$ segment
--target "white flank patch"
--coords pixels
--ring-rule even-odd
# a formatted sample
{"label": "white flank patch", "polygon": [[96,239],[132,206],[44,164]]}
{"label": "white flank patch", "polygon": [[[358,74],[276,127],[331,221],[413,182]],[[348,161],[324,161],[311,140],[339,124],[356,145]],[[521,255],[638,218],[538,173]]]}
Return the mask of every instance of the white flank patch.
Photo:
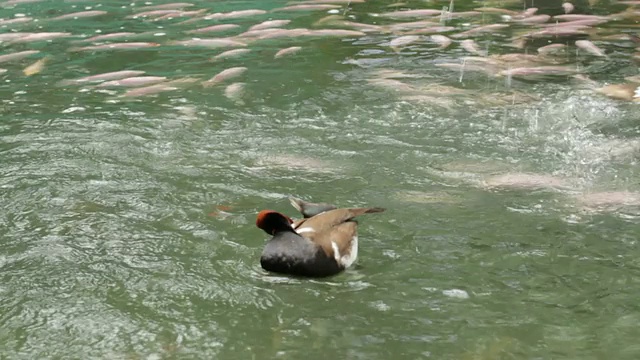
{"label": "white flank patch", "polygon": [[296,232],[299,234],[306,232],[315,232],[315,230],[311,227],[305,227],[297,229],[296,228]]}
{"label": "white flank patch", "polygon": [[356,260],[358,255],[358,237],[354,235],[351,242],[351,246],[349,254],[342,256],[340,260],[337,260],[346,268],[350,267]]}
{"label": "white flank patch", "polygon": [[640,98],[640,85],[637,89],[636,87],[634,98]]}
{"label": "white flank patch", "polygon": [[341,258],[338,245],[333,241],[331,242],[334,252],[334,257],[338,263],[341,263]]}

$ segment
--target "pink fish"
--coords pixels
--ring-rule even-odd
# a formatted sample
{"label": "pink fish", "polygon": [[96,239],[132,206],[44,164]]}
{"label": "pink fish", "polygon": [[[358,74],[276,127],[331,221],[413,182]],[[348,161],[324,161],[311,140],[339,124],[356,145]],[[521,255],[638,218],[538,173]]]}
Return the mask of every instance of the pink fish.
{"label": "pink fish", "polygon": [[105,15],[109,12],[106,11],[92,10],[90,11],[84,11],[71,13],[52,18],[50,20],[56,21],[61,20],[67,20],[84,18],[95,17]]}
{"label": "pink fish", "polygon": [[549,37],[570,36],[582,34],[588,34],[583,30],[589,27],[582,25],[578,25],[576,26],[567,26],[561,27],[557,26],[553,27],[549,27],[542,30],[535,31],[522,35],[522,37],[529,37],[534,38]]}
{"label": "pink fish", "polygon": [[452,40],[446,36],[442,35],[432,35],[428,38],[433,42],[441,46],[438,47],[442,49],[448,47],[452,42]]}
{"label": "pink fish", "polygon": [[229,85],[225,88],[224,93],[225,97],[229,99],[238,103],[242,103],[242,99],[241,99],[244,93],[244,91],[245,83],[237,82]]}
{"label": "pink fish", "polygon": [[565,14],[571,13],[575,8],[574,5],[568,2],[564,2],[562,5],[563,11],[564,9]]}
{"label": "pink fish", "polygon": [[557,15],[553,17],[553,19],[563,21],[588,20],[608,20],[608,18],[603,16],[592,15],[578,14],[565,14],[563,15]]}
{"label": "pink fish", "polygon": [[259,24],[254,25],[249,28],[248,30],[250,31],[255,30],[259,30],[271,28],[278,28],[287,25],[292,21],[290,20],[268,20],[270,21],[265,21]]}
{"label": "pink fish", "polygon": [[389,47],[395,48],[404,46],[409,45],[421,39],[421,37],[417,35],[405,35],[407,36],[403,36],[396,38],[392,39],[389,43]]}
{"label": "pink fish", "polygon": [[74,36],[70,33],[60,32],[44,32],[40,33],[34,33],[12,40],[11,43],[23,43],[41,41],[46,41],[64,37],[69,37]]}
{"label": "pink fish", "polygon": [[148,86],[132,89],[125,92],[122,96],[125,97],[135,97],[151,95],[157,94],[163,92],[176,90],[179,88],[163,84],[157,84]]}
{"label": "pink fish", "polygon": [[523,24],[536,24],[548,22],[551,17],[551,16],[544,14],[542,15],[536,15],[528,17],[521,19],[514,20],[514,22],[520,23]]}
{"label": "pink fish", "polygon": [[577,40],[576,42],[575,40],[575,45],[579,48],[584,50],[589,53],[596,56],[604,57],[606,56],[604,52],[604,51],[599,48],[589,40]]}
{"label": "pink fish", "polygon": [[117,50],[128,50],[141,49],[153,47],[159,47],[161,44],[150,42],[132,42],[130,43],[114,43],[99,45],[71,48],[70,47],[68,51],[72,52],[87,51]]}
{"label": "pink fish", "polygon": [[[310,35],[311,31],[307,29],[301,28],[294,29],[263,29],[264,33],[256,37],[256,39],[262,39],[262,40],[266,39],[287,38],[292,38]],[[266,31],[268,30],[274,30],[272,31]]]}
{"label": "pink fish", "polygon": [[433,16],[437,15],[441,15],[442,11],[441,10],[425,9],[421,9],[419,10],[410,10],[398,11],[383,13],[378,16],[382,17],[399,19],[410,18],[416,18]]}
{"label": "pink fish", "polygon": [[517,77],[537,76],[546,75],[564,76],[574,74],[578,71],[573,67],[565,66],[541,66],[537,67],[524,67],[514,68],[506,70],[500,72],[499,75]]}
{"label": "pink fish", "polygon": [[538,11],[538,8],[532,7],[533,8],[528,8],[523,12],[515,16],[514,15],[514,19],[521,19],[532,16]]}
{"label": "pink fish", "polygon": [[222,60],[224,59],[238,57],[249,53],[252,51],[249,49],[242,48],[240,49],[235,49],[226,51],[215,56],[210,60],[212,61]]}
{"label": "pink fish", "polygon": [[159,21],[169,19],[173,19],[183,17],[191,17],[201,15],[207,11],[206,9],[200,9],[202,10],[186,11],[180,11],[164,15],[154,18],[153,22],[154,21]]}
{"label": "pink fish", "polygon": [[192,34],[197,34],[213,32],[221,32],[239,28],[241,26],[234,24],[220,24],[216,25],[210,26],[204,28],[187,31],[187,33]]}
{"label": "pink fish", "polygon": [[40,53],[40,51],[34,50],[26,50],[28,51],[23,51],[2,55],[0,55],[0,63],[8,62],[12,61],[21,60],[30,56],[33,55]]}
{"label": "pink fish", "polygon": [[179,10],[188,7],[194,6],[194,4],[190,3],[167,3],[169,4],[165,4],[146,6],[138,8],[136,9],[139,11],[164,10]]}
{"label": "pink fish", "polygon": [[18,18],[10,19],[0,20],[0,26],[4,26],[18,24],[23,23],[30,22],[34,19],[30,17],[20,17]]}
{"label": "pink fish", "polygon": [[253,16],[262,15],[268,13],[264,10],[250,9],[249,10],[245,10],[233,11],[225,13],[216,13],[211,15],[207,15],[204,19],[208,20],[215,19],[232,19]]}
{"label": "pink fish", "polygon": [[248,44],[227,38],[210,38],[206,39],[195,39],[179,41],[175,41],[170,43],[172,45],[179,45],[189,47],[199,47],[212,48],[235,47],[246,47]]}
{"label": "pink fish", "polygon": [[292,55],[298,52],[302,49],[300,46],[292,46],[294,47],[290,47],[279,50],[274,56],[275,59],[277,59],[285,56]]}
{"label": "pink fish", "polygon": [[467,39],[468,40],[464,40],[460,43],[463,49],[471,53],[481,56],[487,56],[486,51],[480,50],[480,49],[477,43],[473,40]]}
{"label": "pink fish", "polygon": [[609,20],[605,19],[585,19],[583,20],[575,20],[563,22],[558,23],[558,22],[554,23],[544,24],[540,25],[543,27],[564,27],[591,26],[600,24],[605,23]]}
{"label": "pink fish", "polygon": [[537,52],[541,55],[547,55],[555,53],[563,50],[567,48],[565,44],[551,44],[538,48]]}
{"label": "pink fish", "polygon": [[137,76],[141,75],[145,73],[144,71],[124,70],[120,71],[112,72],[88,76],[70,80],[63,80],[58,84],[64,86],[81,84],[91,82],[96,82],[113,80],[120,79]]}
{"label": "pink fish", "polygon": [[457,28],[450,26],[432,26],[434,27],[429,27],[421,29],[413,30],[406,33],[409,34],[420,34],[424,35],[441,33],[445,32],[449,32],[454,30]]}
{"label": "pink fish", "polygon": [[481,26],[456,34],[455,34],[450,37],[456,38],[460,38],[472,36],[489,32],[492,32],[509,27],[509,24],[491,24],[487,25]]}
{"label": "pink fish", "polygon": [[125,17],[125,18],[129,19],[133,18],[133,19],[141,17],[156,17],[163,16],[171,14],[177,14],[183,11],[179,10],[171,9],[162,9],[160,10],[154,10],[142,12],[130,15]]}
{"label": "pink fish", "polygon": [[342,7],[338,5],[324,4],[299,4],[297,5],[293,5],[285,7],[273,9],[273,11],[304,11],[325,10],[335,9]]}
{"label": "pink fish", "polygon": [[429,21],[418,21],[401,23],[388,25],[388,29],[392,31],[402,31],[415,29],[419,29],[427,27],[437,26],[441,25],[437,22]]}
{"label": "pink fish", "polygon": [[336,29],[321,29],[317,30],[308,30],[307,36],[316,36],[323,37],[325,36],[330,37],[357,37],[367,35],[363,32],[350,30]]}
{"label": "pink fish", "polygon": [[210,79],[201,84],[205,87],[210,87],[233,78],[239,77],[247,71],[247,67],[234,67],[223,70],[219,73]]}
{"label": "pink fish", "polygon": [[88,38],[79,41],[84,42],[93,42],[118,39],[130,37],[137,35],[139,35],[137,33],[125,32],[121,32],[117,33],[112,33],[108,34],[98,35]]}
{"label": "pink fish", "polygon": [[108,81],[102,83],[96,86],[97,88],[114,87],[137,87],[146,86],[164,81],[168,78],[164,77],[154,76],[139,76],[137,77],[128,77],[123,79]]}

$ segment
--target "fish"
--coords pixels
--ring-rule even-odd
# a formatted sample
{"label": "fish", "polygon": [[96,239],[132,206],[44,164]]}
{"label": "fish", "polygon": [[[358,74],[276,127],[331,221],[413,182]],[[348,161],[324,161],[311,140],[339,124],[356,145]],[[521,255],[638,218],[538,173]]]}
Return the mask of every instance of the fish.
{"label": "fish", "polygon": [[37,74],[41,72],[44,68],[45,64],[48,60],[47,56],[43,58],[38,60],[32,64],[23,69],[23,72],[25,76],[29,76]]}
{"label": "fish", "polygon": [[104,82],[96,86],[96,88],[119,87],[140,87],[155,84],[161,82],[163,82],[168,78],[159,76],[140,76],[136,77],[129,77],[117,80],[113,80]]}
{"label": "fish", "polygon": [[18,24],[23,23],[30,22],[34,19],[30,17],[20,17],[18,18],[10,19],[6,19],[0,20],[0,26],[4,26]]}
{"label": "fish", "polygon": [[245,67],[234,67],[223,70],[210,79],[202,83],[203,87],[209,87],[214,86],[220,83],[228,80],[234,78],[238,77],[245,73],[248,69]]}
{"label": "fish", "polygon": [[239,28],[240,26],[241,25],[233,24],[219,24],[217,25],[209,26],[204,28],[187,31],[186,33],[191,34],[199,34],[213,32],[221,32]]}
{"label": "fish", "polygon": [[564,2],[561,6],[566,14],[570,13],[575,9],[574,5],[568,2]]}
{"label": "fish", "polygon": [[540,55],[547,55],[555,53],[562,51],[566,49],[566,45],[564,44],[551,44],[538,48],[537,50]]}
{"label": "fish", "polygon": [[489,188],[503,188],[526,189],[567,190],[571,188],[570,184],[567,179],[544,174],[522,173],[508,173],[489,177],[484,180],[484,185]]}
{"label": "fish", "polygon": [[215,19],[219,20],[224,19],[233,19],[252,16],[262,15],[268,12],[264,10],[252,9],[246,10],[233,11],[225,13],[217,13],[210,15],[204,17],[205,20],[211,20]]}
{"label": "fish", "polygon": [[342,36],[351,37],[357,37],[366,35],[364,32],[358,31],[338,29],[320,29],[318,30],[308,30],[304,35],[308,36],[329,37],[344,37]]}
{"label": "fish", "polygon": [[417,10],[407,10],[388,12],[379,14],[380,17],[397,19],[414,18],[426,17],[438,15],[442,14],[442,10],[424,9]]}
{"label": "fish", "polygon": [[74,36],[70,33],[64,32],[42,32],[40,33],[32,33],[15,39],[10,42],[11,44],[22,43],[41,41],[46,41],[64,37],[70,37]]}
{"label": "fish", "polygon": [[536,15],[528,17],[522,18],[524,19],[518,19],[512,21],[522,24],[538,24],[545,23],[550,20],[551,16],[549,15],[544,14],[540,15]]}
{"label": "fish", "polygon": [[189,47],[198,47],[213,48],[236,47],[246,47],[247,44],[239,41],[228,38],[213,38],[201,39],[195,38],[190,40],[176,41],[170,42],[169,45],[177,45]]}
{"label": "fish", "polygon": [[118,39],[130,37],[137,35],[139,35],[137,33],[129,32],[117,32],[119,33],[114,33],[98,35],[88,38],[79,41],[86,42],[94,42],[101,41]]}
{"label": "fish", "polygon": [[596,89],[596,92],[604,95],[611,98],[621,100],[630,101],[635,99],[633,98],[638,98],[638,83],[624,83],[622,84],[612,84]]}
{"label": "fish", "polygon": [[584,30],[589,26],[581,25],[576,25],[578,26],[562,27],[557,26],[545,28],[544,29],[526,33],[519,38],[526,38],[524,37],[533,38],[556,37],[564,36],[585,35],[588,33]]}
{"label": "fish", "polygon": [[347,5],[355,3],[363,3],[366,1],[364,0],[305,0],[307,1],[303,1],[289,2],[288,5],[297,4],[336,4]]}
{"label": "fish", "polygon": [[490,24],[488,25],[481,26],[450,36],[453,38],[461,38],[491,32],[491,33],[497,30],[508,28],[511,25],[505,24]]}
{"label": "fish", "polygon": [[183,11],[179,10],[173,9],[161,9],[159,10],[154,10],[146,11],[126,16],[125,19],[136,19],[142,17],[158,17],[167,15],[172,14],[177,14]]}
{"label": "fish", "polygon": [[21,60],[30,56],[40,53],[40,51],[36,50],[24,50],[26,51],[22,51],[8,54],[0,55],[0,63],[8,62],[12,61]]}
{"label": "fish", "polygon": [[393,32],[404,31],[408,30],[419,29],[427,27],[439,26],[440,23],[432,21],[427,21],[423,20],[421,21],[407,22],[403,23],[393,24],[385,26],[388,30]]}
{"label": "fish", "polygon": [[577,40],[576,42],[575,40],[575,45],[579,48],[585,50],[586,52],[596,56],[605,57],[606,57],[606,55],[603,50],[599,48],[589,40]]}
{"label": "fish", "polygon": [[518,12],[501,8],[487,7],[483,7],[481,8],[477,8],[473,9],[474,11],[486,13],[502,14],[504,15],[515,16],[519,14]]}
{"label": "fish", "polygon": [[171,86],[164,84],[157,84],[149,86],[136,88],[127,91],[121,96],[130,98],[135,97],[151,95],[157,94],[163,92],[177,90],[177,87]]}
{"label": "fish", "polygon": [[179,10],[187,7],[191,7],[195,5],[191,3],[186,3],[182,2],[184,3],[173,3],[154,5],[146,6],[137,8],[136,11],[141,11],[162,10]]}
{"label": "fish", "polygon": [[581,20],[573,20],[565,22],[560,22],[544,24],[539,25],[542,27],[571,27],[586,26],[590,26],[597,25],[605,23],[609,21],[608,19],[585,19]]}
{"label": "fish", "polygon": [[216,61],[240,56],[245,55],[251,52],[251,49],[242,48],[240,49],[235,49],[226,51],[215,56],[210,60],[212,61]]}
{"label": "fish", "polygon": [[276,59],[289,55],[293,55],[303,49],[299,46],[293,46],[291,47],[285,48],[278,51],[274,56],[275,60]]}
{"label": "fish", "polygon": [[487,55],[486,51],[480,50],[480,49],[477,43],[473,40],[467,39],[468,40],[464,40],[460,43],[463,49],[471,53],[481,56],[485,56]]}
{"label": "fish", "polygon": [[571,75],[577,73],[577,71],[574,67],[566,66],[539,66],[537,67],[521,67],[504,70],[498,73],[498,75],[503,76],[519,77],[538,76],[545,76],[549,75],[554,76],[564,76]]}
{"label": "fish", "polygon": [[243,103],[242,98],[244,94],[245,83],[237,82],[229,85],[225,88],[224,92],[224,96],[233,101],[239,104]]}
{"label": "fish", "polygon": [[514,17],[514,19],[521,19],[535,15],[539,9],[535,7],[531,7],[533,8],[528,8]]}
{"label": "fish", "polygon": [[419,29],[413,30],[406,33],[407,34],[420,34],[424,35],[441,33],[448,32],[455,30],[457,28],[450,26],[432,26],[434,27],[430,27]]}
{"label": "fish", "polygon": [[290,29],[274,29],[267,29],[259,30],[261,34],[253,37],[256,39],[263,40],[267,39],[286,38],[292,38],[297,37],[306,36],[310,35],[310,30],[302,28]]}
{"label": "fish", "polygon": [[26,36],[34,34],[35,33],[23,32],[11,32],[7,33],[1,33],[0,36],[0,42],[9,41],[15,40]]}
{"label": "fish", "polygon": [[159,21],[168,19],[172,19],[184,17],[195,17],[202,14],[206,13],[207,9],[199,9],[201,10],[187,11],[178,11],[174,12],[164,15],[159,16],[154,18],[153,21]]}
{"label": "fish", "polygon": [[72,47],[67,50],[71,52],[92,51],[115,50],[129,50],[142,49],[154,47],[158,47],[161,45],[159,43],[147,42],[132,42],[128,43],[112,43],[100,45],[96,45],[80,47]]}
{"label": "fish", "polygon": [[452,42],[452,40],[446,36],[442,35],[431,35],[430,37],[429,35],[429,40],[437,44],[438,44],[440,49],[443,49],[449,46]]}
{"label": "fish", "polygon": [[579,14],[562,14],[564,15],[559,15],[553,16],[554,21],[555,20],[565,21],[586,20],[609,20],[609,18],[604,16],[593,15]]}
{"label": "fish", "polygon": [[398,52],[400,47],[406,46],[411,44],[421,39],[421,37],[417,35],[406,35],[394,39],[389,42],[389,46],[396,52]]}
{"label": "fish", "polygon": [[119,71],[111,72],[88,76],[83,77],[75,79],[61,81],[58,85],[73,85],[82,84],[90,82],[96,82],[114,80],[121,79],[129,77],[139,76],[145,73],[145,71],[135,70],[123,70]]}
{"label": "fish", "polygon": [[48,20],[54,21],[67,20],[85,18],[101,16],[108,14],[108,12],[107,11],[95,10],[91,10],[89,11],[84,11],[71,13],[51,18]]}
{"label": "fish", "polygon": [[324,10],[328,10],[341,8],[341,5],[323,4],[299,4],[297,5],[292,5],[284,7],[273,9],[272,11],[276,12],[281,11],[305,11]]}
{"label": "fish", "polygon": [[247,30],[249,31],[266,29],[273,28],[277,28],[288,25],[291,21],[292,20],[269,20],[252,26]]}

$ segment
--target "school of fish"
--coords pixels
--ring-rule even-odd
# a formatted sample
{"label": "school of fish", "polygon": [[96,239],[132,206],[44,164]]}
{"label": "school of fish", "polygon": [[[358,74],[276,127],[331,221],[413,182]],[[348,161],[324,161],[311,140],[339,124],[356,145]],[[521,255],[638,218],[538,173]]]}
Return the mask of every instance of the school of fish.
{"label": "school of fish", "polygon": [[[116,58],[121,51],[170,51],[177,47],[185,47],[209,57],[211,73],[200,78],[178,79],[137,69],[124,68],[109,73],[85,75],[57,82],[60,87],[82,86],[84,90],[121,89],[120,97],[144,97],[200,85],[209,92],[221,87],[220,92],[239,104],[251,70],[243,65],[243,59],[257,48],[273,48],[269,61],[282,62],[282,68],[307,51],[314,40],[332,38],[344,42],[375,44],[381,51],[398,56],[427,52],[436,58],[435,67],[459,73],[459,83],[469,74],[479,73],[493,80],[503,81],[508,89],[516,81],[543,81],[547,79],[577,81],[590,86],[594,92],[618,100],[640,103],[640,93],[637,70],[640,59],[640,38],[637,31],[640,18],[640,6],[637,1],[620,2],[625,8],[615,14],[595,14],[589,9],[579,9],[568,1],[552,9],[522,8],[522,2],[506,0],[497,8],[488,0],[475,7],[458,12],[453,1],[437,8],[408,6],[405,2],[385,5],[387,11],[368,12],[363,0],[308,0],[294,1],[274,9],[247,9],[222,12],[213,11],[217,4],[180,2],[170,3],[132,3],[115,11],[101,10],[101,6],[86,2],[71,12],[43,16],[24,12],[25,8],[43,0],[10,0],[1,3],[0,40],[3,50],[0,56],[0,74],[11,77],[13,66],[18,65],[23,76],[34,76],[43,72],[62,57],[51,53],[66,41],[68,53],[77,55],[110,52]],[[474,95],[461,87],[443,85],[426,88],[404,80],[422,76],[389,69],[374,69],[367,80],[371,86],[397,94],[399,99],[443,107],[456,106],[451,97]],[[589,76],[589,65],[613,61],[635,70],[635,74],[612,82],[594,81]],[[121,32],[89,34],[74,31],[73,22],[81,19],[96,21],[121,17]],[[155,23],[179,29],[181,39],[170,39],[161,31],[135,32],[138,22]],[[291,26],[297,16],[317,16],[310,29]],[[46,24],[69,23],[67,31],[42,31]],[[345,59],[345,63],[362,66],[366,59]]]}

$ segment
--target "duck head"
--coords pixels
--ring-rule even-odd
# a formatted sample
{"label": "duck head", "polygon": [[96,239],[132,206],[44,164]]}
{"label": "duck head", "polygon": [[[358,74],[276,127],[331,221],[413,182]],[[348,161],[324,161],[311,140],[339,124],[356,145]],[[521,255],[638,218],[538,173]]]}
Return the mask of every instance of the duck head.
{"label": "duck head", "polygon": [[292,219],[278,212],[271,210],[263,210],[258,213],[256,222],[256,226],[264,231],[269,234],[272,235],[280,231],[293,231],[291,224],[294,223]]}

